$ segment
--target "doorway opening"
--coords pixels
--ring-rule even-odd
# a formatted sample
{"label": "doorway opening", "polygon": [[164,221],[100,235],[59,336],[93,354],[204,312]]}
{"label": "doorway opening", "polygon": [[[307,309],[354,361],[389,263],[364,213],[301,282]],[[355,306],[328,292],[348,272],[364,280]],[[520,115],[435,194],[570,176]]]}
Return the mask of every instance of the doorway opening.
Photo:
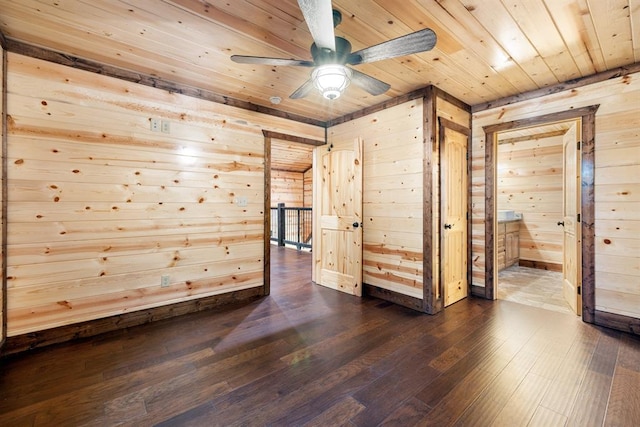
{"label": "doorway opening", "polygon": [[[595,258],[593,249],[595,237],[594,180],[595,116],[598,106],[590,106],[529,118],[484,127],[486,141],[485,152],[485,298],[494,299],[498,298],[498,286],[499,258],[498,243],[504,244],[504,261],[506,266],[507,259],[506,244],[512,245],[509,260],[513,259],[515,247],[514,234],[507,240],[507,234],[516,232],[515,227],[504,230],[504,240],[500,242],[499,231],[500,219],[517,219],[515,210],[506,209],[498,213],[498,149],[501,132],[512,138],[519,137],[514,133],[506,133],[517,130],[524,130],[566,122],[574,128],[575,136],[567,136],[571,130],[565,131],[563,145],[563,158],[574,156],[574,170],[563,168],[563,186],[571,185],[572,190],[562,190],[563,218],[555,224],[563,223],[563,248],[575,248],[569,255],[563,254],[563,294],[577,314],[582,314],[583,320],[593,323],[595,298]],[[531,180],[540,180],[537,176]],[[567,142],[575,137],[572,143]]]}
{"label": "doorway opening", "polygon": [[[326,143],[323,141],[270,131],[263,130],[264,140],[264,189],[265,195],[264,214],[264,295],[269,295],[271,288],[271,243],[278,245],[277,249],[285,248],[292,251],[311,250],[312,238],[311,210],[312,206],[313,154],[315,148]],[[279,255],[279,260],[286,259]]]}
{"label": "doorway opening", "polygon": [[496,134],[497,151],[496,156],[496,222],[497,298],[560,312],[577,314],[578,298],[576,286],[581,274],[575,261],[581,245],[579,229],[575,239],[565,239],[565,221],[568,209],[573,217],[580,213],[579,168],[576,164],[580,159],[575,154],[580,140],[581,118],[502,131]]}

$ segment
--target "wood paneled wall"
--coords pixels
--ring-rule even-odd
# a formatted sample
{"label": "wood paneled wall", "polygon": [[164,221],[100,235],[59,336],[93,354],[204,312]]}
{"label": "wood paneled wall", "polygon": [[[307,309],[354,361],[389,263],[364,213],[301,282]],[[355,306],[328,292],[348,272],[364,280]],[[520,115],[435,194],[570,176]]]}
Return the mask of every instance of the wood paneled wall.
{"label": "wood paneled wall", "polygon": [[529,261],[528,265],[551,269],[555,271],[562,271],[563,249],[563,229],[556,224],[563,219],[563,160],[562,135],[547,138],[531,139],[498,145],[497,160],[497,208],[515,211],[524,215],[519,228],[520,252],[520,261]]}
{"label": "wood paneled wall", "polygon": [[[436,299],[441,297],[439,290],[440,271],[439,252],[440,240],[439,167],[438,118],[444,118],[468,128],[470,124],[470,113],[459,107],[442,92],[434,89],[423,92],[431,100],[425,103],[426,98],[422,97],[332,126],[328,130],[329,143],[335,145],[348,144],[358,137],[364,140],[364,169],[363,202],[364,206],[363,247],[364,283],[383,289],[423,300],[425,276],[432,281],[426,285],[434,288],[433,294]],[[425,198],[423,194],[425,180],[431,181],[431,194],[426,196],[432,209],[425,221]],[[425,264],[425,235],[432,236],[432,259]],[[425,177],[425,150],[431,150],[431,176]],[[425,222],[429,222],[430,232],[425,234]],[[425,275],[425,265],[429,266],[430,274]],[[425,135],[426,128],[431,128],[432,132]],[[424,137],[430,138],[425,144]],[[429,110],[425,113],[425,104]],[[431,311],[435,306],[425,310]]]}
{"label": "wood paneled wall", "polygon": [[313,203],[313,167],[304,172],[303,177],[303,207],[312,207]]}
{"label": "wood paneled wall", "polygon": [[[8,73],[8,267],[8,335],[11,336],[113,315],[263,285],[264,163],[263,129],[322,140],[324,129],[131,83],[15,54],[9,54]],[[169,133],[155,132],[150,129],[150,119],[165,120],[169,125]],[[161,287],[161,276],[168,276],[168,287]]]}
{"label": "wood paneled wall", "polygon": [[640,96],[640,74],[631,74],[582,87],[483,111],[475,112],[473,118],[473,165],[472,178],[473,200],[473,284],[484,287],[485,255],[484,250],[485,186],[484,165],[485,144],[483,126],[501,123],[593,105],[600,104],[596,117],[595,158],[595,244],[596,279],[595,283],[596,309],[600,311],[640,318],[640,115],[638,111]]}
{"label": "wood paneled wall", "polygon": [[[328,133],[328,143],[337,146],[353,144],[355,138],[361,137],[364,141],[363,198],[363,282],[374,286],[422,299],[423,295],[422,272],[423,245],[422,240],[423,214],[422,207],[423,159],[423,102],[420,98],[403,104],[331,127]],[[325,146],[316,150],[327,150]]]}
{"label": "wood paneled wall", "polygon": [[285,206],[290,207],[302,207],[304,202],[304,178],[303,173],[287,171],[273,170],[271,172],[271,206],[274,207],[281,203],[285,203]]}

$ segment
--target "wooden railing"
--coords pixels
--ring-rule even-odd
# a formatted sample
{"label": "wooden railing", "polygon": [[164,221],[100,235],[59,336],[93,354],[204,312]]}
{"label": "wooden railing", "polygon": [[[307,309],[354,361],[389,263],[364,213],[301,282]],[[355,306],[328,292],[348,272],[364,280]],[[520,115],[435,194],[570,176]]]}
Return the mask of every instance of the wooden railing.
{"label": "wooden railing", "polygon": [[285,203],[279,203],[277,207],[271,207],[271,211],[270,240],[276,242],[280,246],[285,246],[286,244],[295,245],[298,250],[302,248],[312,248],[312,208],[306,207],[285,207]]}

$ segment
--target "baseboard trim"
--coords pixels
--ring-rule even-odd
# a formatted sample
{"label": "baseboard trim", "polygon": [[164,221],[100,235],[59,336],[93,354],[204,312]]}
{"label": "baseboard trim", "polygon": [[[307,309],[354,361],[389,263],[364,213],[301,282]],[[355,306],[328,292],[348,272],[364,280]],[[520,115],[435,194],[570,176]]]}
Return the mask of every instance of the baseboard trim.
{"label": "baseboard trim", "polygon": [[613,313],[606,312],[595,310],[594,315],[594,324],[605,327],[631,333],[636,335],[640,335],[640,319]]}
{"label": "baseboard trim", "polygon": [[485,287],[482,286],[472,285],[471,284],[470,289],[471,295],[475,297],[484,298],[486,299],[486,294]]}
{"label": "baseboard trim", "polygon": [[519,266],[527,267],[531,268],[551,271],[558,272],[562,272],[563,268],[562,264],[552,263],[542,261],[538,261],[528,260],[519,259]]}
{"label": "baseboard trim", "polygon": [[417,311],[424,312],[421,299],[413,297],[376,286],[363,283],[363,295],[369,296],[377,298],[397,304]]}
{"label": "baseboard trim", "polygon": [[176,317],[191,313],[199,312],[233,304],[253,301],[263,296],[265,292],[261,286],[207,297],[119,315],[98,319],[20,335],[8,337],[1,352],[2,356],[18,353],[51,345],[94,336],[105,333]]}

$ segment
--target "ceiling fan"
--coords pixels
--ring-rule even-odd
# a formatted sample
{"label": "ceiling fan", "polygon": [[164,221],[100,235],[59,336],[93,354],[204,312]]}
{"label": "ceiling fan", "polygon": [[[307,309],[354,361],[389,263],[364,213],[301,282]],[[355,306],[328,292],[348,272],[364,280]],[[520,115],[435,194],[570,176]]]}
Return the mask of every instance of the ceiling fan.
{"label": "ceiling fan", "polygon": [[338,98],[347,86],[352,82],[374,96],[382,94],[390,88],[389,84],[347,66],[368,63],[431,50],[435,46],[437,39],[436,34],[428,28],[393,39],[355,52],[351,52],[351,43],[344,38],[335,36],[334,29],[342,20],[340,12],[332,9],[331,0],[298,0],[298,4],[303,14],[314,41],[310,48],[313,61],[240,55],[232,55],[231,60],[238,63],[283,66],[298,66],[314,68],[311,74],[311,78],[291,94],[289,98],[296,99],[306,97],[315,86],[329,100]]}

